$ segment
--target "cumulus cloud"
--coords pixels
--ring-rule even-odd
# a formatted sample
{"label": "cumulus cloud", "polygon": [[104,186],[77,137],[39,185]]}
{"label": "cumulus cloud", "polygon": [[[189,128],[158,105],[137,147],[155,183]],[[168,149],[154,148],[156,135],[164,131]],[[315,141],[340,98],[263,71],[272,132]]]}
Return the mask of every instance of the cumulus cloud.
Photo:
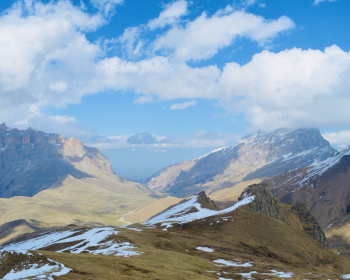
{"label": "cumulus cloud", "polygon": [[342,131],[337,132],[333,132],[323,133],[322,136],[327,140],[328,140],[333,147],[340,149],[346,148],[346,147],[350,146],[350,130],[344,130]]}
{"label": "cumulus cloud", "polygon": [[185,26],[176,26],[172,28],[165,34],[157,39],[153,45],[154,50],[163,53],[171,53],[177,59],[186,61],[191,60],[198,60],[207,59],[217,54],[219,50],[232,44],[234,40],[243,37],[248,38],[257,42],[261,45],[263,45],[282,32],[294,28],[295,24],[290,18],[283,16],[276,20],[268,20],[260,16],[238,10],[229,10],[225,9],[218,12],[210,17],[205,12],[193,21],[188,22]]}
{"label": "cumulus cloud", "polygon": [[230,63],[225,66],[219,83],[222,105],[232,112],[244,113],[247,119],[256,127],[266,129],[281,127],[313,126],[314,127],[329,126],[349,123],[350,117],[347,113],[347,105],[350,101],[349,91],[350,85],[349,75],[350,71],[350,54],[335,46],[330,46],[323,51],[317,50],[304,50],[295,48],[277,53],[266,51],[256,54],[250,62],[242,66],[236,63]]}
{"label": "cumulus cloud", "polygon": [[[91,43],[85,38],[85,32],[91,32],[102,26],[107,21],[99,14],[89,15],[79,8],[66,1],[50,2],[46,4],[30,1],[25,1],[16,3],[0,16],[0,52],[2,56],[0,63],[0,118],[10,125],[25,124],[34,127],[33,123],[38,123],[38,118],[46,118],[40,111],[47,106],[63,106],[67,104],[79,102],[82,96],[91,92],[86,82],[95,75],[95,60],[101,52],[99,46]],[[52,118],[53,123],[56,118]]]}
{"label": "cumulus cloud", "polygon": [[192,101],[180,103],[175,103],[168,108],[171,110],[183,110],[189,107],[191,107],[197,105],[197,101],[193,100]]}
{"label": "cumulus cloud", "polygon": [[109,58],[103,60],[98,63],[97,67],[98,77],[91,82],[95,82],[96,86],[102,85],[106,88],[117,90],[127,89],[132,90],[139,94],[154,95],[158,96],[162,100],[171,100],[179,98],[194,98],[198,97],[207,98],[214,98],[216,95],[216,90],[217,82],[220,77],[220,71],[217,66],[197,67],[189,67],[186,63],[174,61],[166,57],[160,56],[135,62],[123,60],[117,57]]}

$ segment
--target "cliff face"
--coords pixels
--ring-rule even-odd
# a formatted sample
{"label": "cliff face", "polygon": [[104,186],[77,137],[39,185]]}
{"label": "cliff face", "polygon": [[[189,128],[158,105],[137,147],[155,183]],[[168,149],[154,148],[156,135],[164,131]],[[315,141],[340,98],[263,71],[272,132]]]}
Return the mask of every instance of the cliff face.
{"label": "cliff face", "polygon": [[287,224],[301,229],[312,238],[328,248],[328,243],[324,232],[315,218],[311,213],[305,204],[298,204],[293,206],[282,204],[272,193],[267,184],[254,184],[245,189],[239,198],[241,200],[249,196],[255,196],[254,200],[246,206],[250,210],[257,213],[280,220]]}
{"label": "cliff face", "polygon": [[109,173],[113,173],[110,162],[99,150],[86,147],[78,140],[74,138],[65,139],[62,135],[53,134],[49,134],[31,129],[22,131],[17,129],[9,129],[4,123],[0,127],[0,197],[7,198],[14,196],[32,196],[41,191],[53,186],[65,178],[69,175],[78,178],[89,177],[90,175],[85,172],[78,169],[73,164],[80,163],[90,167],[99,169]]}
{"label": "cliff face", "polygon": [[298,204],[292,207],[292,213],[294,213],[299,219],[302,225],[304,232],[305,232],[315,240],[322,244],[328,248],[329,246],[324,232],[319,224],[315,218],[311,213],[305,204],[301,203],[303,204]]}

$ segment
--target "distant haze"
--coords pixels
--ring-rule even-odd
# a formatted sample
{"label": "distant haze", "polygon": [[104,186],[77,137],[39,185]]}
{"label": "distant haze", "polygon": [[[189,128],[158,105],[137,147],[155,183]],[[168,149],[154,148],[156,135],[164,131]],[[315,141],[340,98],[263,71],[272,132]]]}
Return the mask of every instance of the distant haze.
{"label": "distant haze", "polygon": [[128,179],[137,180],[144,179],[151,176],[156,172],[170,165],[188,160],[190,160],[203,155],[216,148],[200,148],[194,149],[186,148],[170,149],[172,150],[161,151],[138,149],[133,150],[125,149],[103,149],[102,152],[108,157],[112,164],[113,169],[117,175],[124,177]]}

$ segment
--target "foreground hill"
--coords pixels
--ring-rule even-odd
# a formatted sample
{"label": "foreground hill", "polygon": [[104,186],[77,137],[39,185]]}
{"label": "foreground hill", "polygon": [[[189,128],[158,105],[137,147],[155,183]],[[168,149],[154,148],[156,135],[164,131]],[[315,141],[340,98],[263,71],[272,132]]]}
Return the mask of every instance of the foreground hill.
{"label": "foreground hill", "polygon": [[173,196],[184,197],[200,192],[202,190],[210,191],[230,187],[239,182],[259,178],[272,176],[293,168],[308,166],[317,161],[324,160],[336,152],[322,136],[317,129],[279,129],[270,133],[260,132],[256,134],[245,138],[233,146],[216,150],[206,155],[196,159],[171,166],[158,172],[148,180],[147,187]]}
{"label": "foreground hill", "polygon": [[[1,267],[0,276],[4,279],[17,279],[16,275],[34,275],[38,278],[49,279],[54,276],[58,279],[215,279],[348,279],[350,271],[350,261],[327,248],[322,242],[322,231],[308,211],[299,206],[292,210],[277,201],[265,185],[253,185],[245,190],[241,196],[239,204],[224,210],[216,210],[215,204],[202,193],[193,199],[181,203],[150,220],[146,224],[119,228],[110,227],[96,228],[68,227],[48,230],[24,236],[0,248]],[[320,234],[315,236],[311,232]]]}
{"label": "foreground hill", "polygon": [[22,233],[35,231],[41,228],[71,224],[82,225],[109,225],[124,224],[122,216],[158,198],[154,192],[139,184],[128,181],[114,174],[109,161],[98,149],[87,147],[75,138],[65,138],[59,135],[46,133],[30,129],[23,131],[7,128],[4,124],[0,126],[0,143],[2,143],[0,177],[0,198],[1,211],[0,220],[0,243]]}

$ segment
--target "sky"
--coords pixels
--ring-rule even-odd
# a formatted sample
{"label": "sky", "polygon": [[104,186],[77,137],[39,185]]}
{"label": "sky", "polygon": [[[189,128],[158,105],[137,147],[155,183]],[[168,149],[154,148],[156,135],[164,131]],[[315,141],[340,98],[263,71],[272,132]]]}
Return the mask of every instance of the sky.
{"label": "sky", "polygon": [[0,121],[13,128],[25,129],[30,127],[44,131],[76,137],[88,145],[100,148],[110,159],[117,174],[132,179],[144,178],[169,165],[197,157],[219,147],[232,145],[243,136],[258,130],[269,131],[279,128],[317,127],[334,148],[340,149],[350,145],[350,115],[347,110],[350,104],[350,0],[286,0],[282,1],[264,0],[176,0],[107,0],[43,1],[30,0],[14,1],[2,0],[0,6]]}

